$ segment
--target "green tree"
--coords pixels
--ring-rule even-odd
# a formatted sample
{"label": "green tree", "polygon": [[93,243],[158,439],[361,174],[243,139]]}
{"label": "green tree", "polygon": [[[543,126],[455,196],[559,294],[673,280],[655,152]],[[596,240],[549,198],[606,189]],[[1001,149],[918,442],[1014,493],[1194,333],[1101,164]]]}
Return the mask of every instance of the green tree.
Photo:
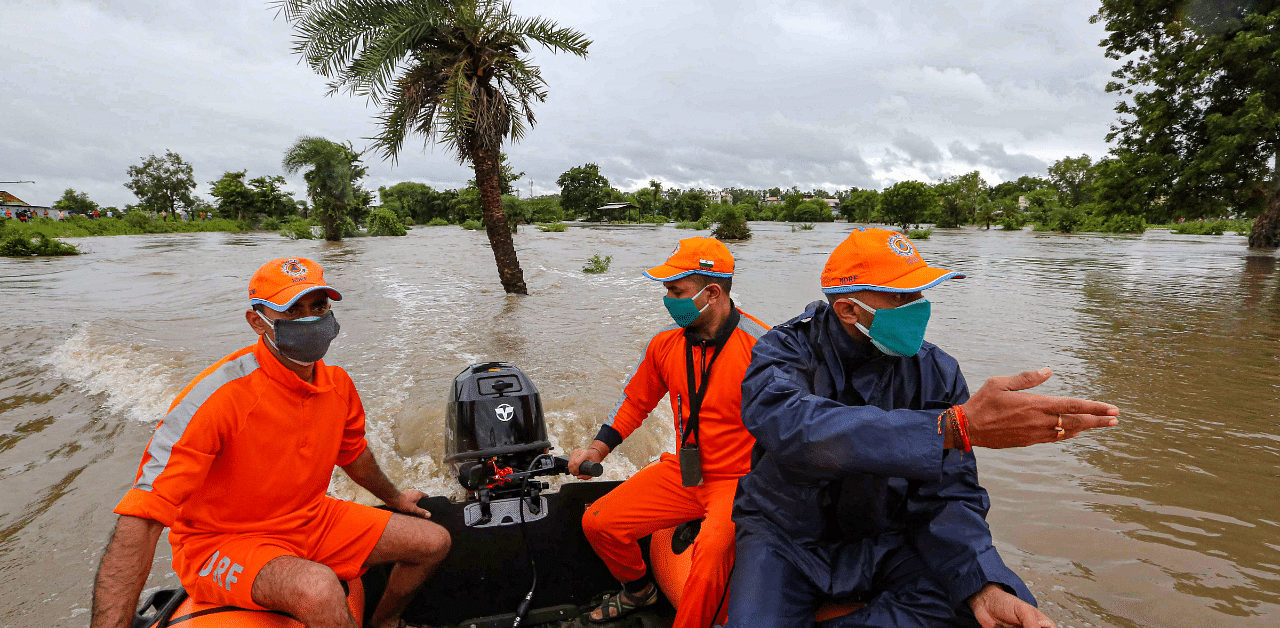
{"label": "green tree", "polygon": [[794,189],[782,195],[782,204],[778,207],[776,212],[777,220],[786,222],[790,222],[798,220],[797,215],[800,205],[804,202],[804,195]]}
{"label": "green tree", "polygon": [[1160,201],[1157,187],[1151,183],[1152,176],[1141,173],[1143,159],[1129,151],[1117,150],[1110,156],[1099,160],[1094,167],[1095,174],[1091,194],[1095,200],[1097,213],[1105,217],[1118,216],[1138,216],[1154,224],[1169,223],[1168,205]]}
{"label": "green tree", "polygon": [[973,221],[981,204],[988,198],[989,188],[977,170],[968,173],[947,178],[934,187],[939,203],[939,212],[936,222],[939,228],[954,228]]}
{"label": "green tree", "polygon": [[1113,154],[1130,159],[1129,169],[1143,179],[1142,187],[1152,189],[1143,196],[1163,199],[1170,215],[1189,218],[1216,215],[1230,210],[1243,215],[1260,214],[1250,234],[1250,246],[1280,246],[1280,3],[1275,0],[1244,0],[1189,3],[1177,0],[1104,0],[1092,21],[1104,23],[1109,34],[1103,43],[1108,57],[1123,61],[1107,89],[1124,97],[1115,108],[1121,119],[1107,139],[1117,144]]}
{"label": "green tree", "polygon": [[1063,199],[1066,205],[1073,207],[1093,201],[1090,191],[1092,189],[1096,173],[1091,158],[1086,154],[1082,154],[1079,158],[1066,157],[1056,162],[1048,168],[1048,179],[1057,189],[1059,193],[1059,198]]}
{"label": "green tree", "polygon": [[249,186],[252,190],[255,212],[265,214],[270,217],[281,219],[296,215],[297,205],[293,197],[293,193],[284,191],[283,187],[287,182],[282,175],[256,177],[249,181]]}
{"label": "green tree", "polygon": [[898,225],[905,231],[911,224],[918,224],[926,213],[936,202],[933,190],[925,184],[917,181],[906,181],[897,183],[884,191],[881,197],[881,213],[890,224]]}
{"label": "green tree", "polygon": [[357,183],[364,176],[366,169],[360,162],[360,156],[349,144],[339,144],[323,138],[305,136],[298,139],[286,152],[283,162],[283,169],[291,175],[305,169],[304,178],[308,187],[308,195],[311,201],[310,217],[320,221],[326,240],[339,241],[350,229],[346,223],[355,220],[353,216],[363,203],[367,207],[367,193],[360,194]]}
{"label": "green tree", "polygon": [[514,194],[514,190],[513,183],[525,176],[526,172],[515,173],[513,168],[508,161],[508,157],[506,153],[500,153],[499,176],[499,184],[502,195],[509,195]]}
{"label": "green tree", "polygon": [[470,220],[477,220],[483,223],[485,219],[485,208],[479,189],[473,185],[457,191],[453,201],[450,216],[450,222],[460,224]]}
{"label": "green tree", "polygon": [[840,214],[849,222],[870,223],[879,211],[880,193],[875,190],[868,190],[852,189],[844,198],[839,206]]}
{"label": "green tree", "polygon": [[555,182],[561,187],[560,205],[569,214],[585,218],[591,221],[599,221],[605,219],[597,209],[611,201],[611,188],[608,181],[599,171],[598,164],[589,163],[582,166],[572,168],[561,174]]}
{"label": "green tree", "polygon": [[77,191],[71,188],[67,188],[61,198],[52,205],[53,209],[64,212],[73,212],[80,215],[87,215],[99,208],[98,204],[90,199],[86,193]]}
{"label": "green tree", "polygon": [[133,192],[147,211],[158,212],[167,212],[171,218],[178,209],[188,209],[196,202],[192,192],[196,185],[191,164],[187,163],[176,153],[167,150],[162,158],[153,154],[143,159],[140,165],[128,167],[127,174],[131,180],[123,185]]}
{"label": "green tree", "polygon": [[751,207],[746,202],[739,205],[724,205],[717,212],[717,220],[718,224],[712,233],[713,237],[722,240],[746,240],[751,238],[751,231],[740,209],[742,207]]}
{"label": "green tree", "polygon": [[531,40],[554,52],[562,51],[585,57],[590,41],[583,34],[541,17],[522,18],[513,14],[506,0],[275,0],[299,36],[294,48],[316,72],[330,79],[330,94],[345,88],[353,95],[365,96],[383,111],[379,116],[381,131],[373,142],[386,158],[395,159],[408,135],[414,132],[442,142],[464,163],[472,164],[484,209],[486,231],[505,292],[528,293],[502,206],[500,156],[504,139],[518,141],[535,121],[532,104],[546,100],[545,80],[527,56]]}
{"label": "green tree", "polygon": [[789,216],[789,221],[809,223],[820,222],[832,222],[834,218],[829,205],[820,198],[815,198],[810,200],[800,202]]}
{"label": "green tree", "polygon": [[1043,178],[1023,175],[1014,181],[1006,181],[992,187],[987,194],[993,199],[1004,199],[1008,198],[1017,201],[1018,197],[1026,194],[1032,191],[1053,186],[1050,182]]}
{"label": "green tree", "polygon": [[389,187],[383,186],[378,188],[379,200],[383,207],[392,210],[402,219],[407,217],[419,222],[428,222],[435,216],[426,216],[429,212],[429,205],[434,192],[431,187],[421,183],[413,182],[402,182]]}
{"label": "green tree", "polygon": [[670,217],[678,221],[700,221],[710,205],[708,197],[702,190],[691,190],[683,191],[673,189],[669,190],[670,197],[665,209],[670,212]]}
{"label": "green tree", "polygon": [[1051,187],[1046,187],[1035,190],[1023,195],[1026,201],[1026,216],[1031,222],[1042,225],[1053,225],[1056,219],[1054,218],[1063,207],[1058,196],[1057,190]]}
{"label": "green tree", "polygon": [[256,205],[254,193],[245,183],[246,170],[227,172],[219,179],[210,183],[211,189],[210,193],[217,199],[216,211],[218,216],[240,220],[244,220],[246,216],[251,216],[255,213]]}

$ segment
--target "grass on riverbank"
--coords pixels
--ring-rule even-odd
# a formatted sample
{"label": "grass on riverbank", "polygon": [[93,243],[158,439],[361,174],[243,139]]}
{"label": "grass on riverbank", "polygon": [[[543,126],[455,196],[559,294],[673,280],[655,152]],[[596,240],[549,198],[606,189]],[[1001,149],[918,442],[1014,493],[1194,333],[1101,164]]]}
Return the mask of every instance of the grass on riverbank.
{"label": "grass on riverbank", "polygon": [[1248,236],[1254,221],[1250,219],[1243,219],[1239,220],[1206,220],[1188,221],[1180,223],[1174,223],[1163,225],[1153,225],[1152,227],[1169,229],[1177,234],[1188,235],[1222,235],[1226,232],[1234,232],[1242,236]]}
{"label": "grass on riverbank", "polygon": [[45,218],[38,218],[26,223],[11,219],[4,220],[6,233],[22,234],[29,238],[35,238],[42,235],[48,238],[55,238],[169,233],[210,232],[241,232],[251,230],[251,226],[246,222],[223,219],[189,222],[156,220],[140,213],[133,213],[124,218],[104,218],[93,220],[78,215],[61,221]]}

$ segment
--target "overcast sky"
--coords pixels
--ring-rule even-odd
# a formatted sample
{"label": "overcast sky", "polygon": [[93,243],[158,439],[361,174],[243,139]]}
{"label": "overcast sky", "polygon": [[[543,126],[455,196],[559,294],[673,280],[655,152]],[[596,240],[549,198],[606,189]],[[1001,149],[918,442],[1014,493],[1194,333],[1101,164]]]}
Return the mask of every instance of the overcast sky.
{"label": "overcast sky", "polygon": [[[632,191],[652,178],[679,187],[881,188],[899,180],[933,180],[978,169],[990,183],[1037,173],[1065,155],[1104,155],[1116,97],[1103,91],[1114,65],[1097,45],[1105,31],[1088,23],[1097,1],[902,0],[794,2],[738,0],[513,0],[519,15],[542,15],[584,32],[593,42],[585,59],[534,48],[532,55],[548,83],[549,99],[536,107],[538,123],[522,142],[507,148],[525,194],[559,192],[554,179],[570,167],[596,161],[615,188]],[[193,165],[201,194],[226,171],[247,169],[249,177],[280,174],[282,153],[300,135],[317,135],[363,147],[374,133],[374,109],[348,95],[325,96],[325,82],[291,54],[292,31],[262,0],[3,0],[0,47],[5,96],[0,102],[0,181],[35,180],[36,184],[0,184],[29,203],[48,206],[69,186],[108,206],[137,202],[125,187],[126,169],[148,154],[174,150]],[[370,155],[367,188],[410,180],[442,188],[462,187],[473,175],[449,153],[414,138],[396,166]],[[302,197],[301,177],[292,186]]]}

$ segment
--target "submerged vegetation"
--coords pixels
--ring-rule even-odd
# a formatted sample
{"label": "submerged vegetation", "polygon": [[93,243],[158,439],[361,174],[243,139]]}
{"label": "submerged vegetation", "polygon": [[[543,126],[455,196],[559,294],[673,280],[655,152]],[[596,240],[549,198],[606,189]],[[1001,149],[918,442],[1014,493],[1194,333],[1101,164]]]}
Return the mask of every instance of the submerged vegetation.
{"label": "submerged vegetation", "polygon": [[9,257],[52,256],[60,256],[79,255],[80,251],[74,246],[51,238],[41,233],[34,239],[20,233],[7,233],[0,230],[0,256]]}
{"label": "submerged vegetation", "polygon": [[403,221],[392,212],[388,210],[379,208],[371,212],[368,221],[368,235],[373,236],[403,236],[407,235],[407,230]]}
{"label": "submerged vegetation", "polygon": [[587,263],[581,271],[589,274],[598,274],[606,272],[609,268],[612,258],[611,256],[605,256],[602,258],[599,254],[595,254],[587,260]]}

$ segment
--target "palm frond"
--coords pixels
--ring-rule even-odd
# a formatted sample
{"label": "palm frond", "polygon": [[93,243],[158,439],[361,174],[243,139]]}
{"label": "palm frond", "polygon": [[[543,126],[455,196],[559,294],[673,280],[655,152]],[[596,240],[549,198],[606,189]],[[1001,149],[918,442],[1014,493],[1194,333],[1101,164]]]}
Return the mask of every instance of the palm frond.
{"label": "palm frond", "polygon": [[499,151],[505,137],[518,142],[535,123],[533,104],[546,100],[546,85],[537,66],[528,59],[531,40],[554,52],[566,51],[584,57],[591,42],[581,33],[541,17],[521,18],[513,14],[508,0],[274,0],[269,4],[295,28],[294,51],[317,73],[329,79],[329,94],[344,91],[363,97],[379,108],[380,133],[370,140],[384,158],[395,160],[408,134],[421,134],[426,142],[438,141],[456,153],[462,163],[472,159],[478,151]]}

